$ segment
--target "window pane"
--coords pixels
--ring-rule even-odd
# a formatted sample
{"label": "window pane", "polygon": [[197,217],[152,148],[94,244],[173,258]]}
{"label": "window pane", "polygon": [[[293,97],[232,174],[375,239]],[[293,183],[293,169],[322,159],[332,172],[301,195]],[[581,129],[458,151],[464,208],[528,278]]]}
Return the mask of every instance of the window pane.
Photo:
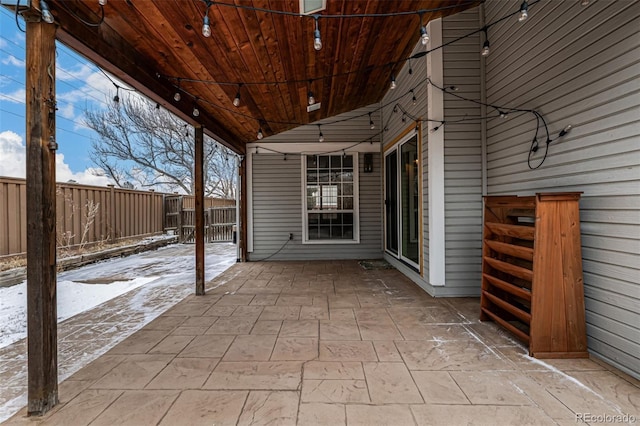
{"label": "window pane", "polygon": [[353,172],[348,172],[344,171],[342,174],[342,181],[345,182],[353,182]]}
{"label": "window pane", "polygon": [[327,156],[316,156],[319,169],[320,168],[329,168],[329,157]]}
{"label": "window pane", "polygon": [[331,156],[330,159],[330,167],[335,170],[339,170],[342,166],[342,157],[340,156]]}
{"label": "window pane", "polygon": [[353,209],[354,208],[353,203],[353,197],[342,197],[342,209],[349,210]]}
{"label": "window pane", "polygon": [[348,155],[343,158],[343,168],[348,169],[352,169],[353,167],[353,157],[352,155]]}
{"label": "window pane", "polygon": [[329,170],[327,169],[323,169],[319,170],[319,182],[326,183],[330,182],[329,181]]}
{"label": "window pane", "polygon": [[353,195],[353,184],[351,183],[346,183],[342,185],[342,195]]}

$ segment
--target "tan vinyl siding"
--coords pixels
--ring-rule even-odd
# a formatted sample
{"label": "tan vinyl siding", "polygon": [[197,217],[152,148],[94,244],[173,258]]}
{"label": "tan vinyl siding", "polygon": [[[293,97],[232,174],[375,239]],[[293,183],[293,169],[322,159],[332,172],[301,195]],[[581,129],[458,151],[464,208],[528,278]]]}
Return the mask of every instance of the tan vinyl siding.
{"label": "tan vinyl siding", "polygon": [[[480,287],[482,232],[482,178],[481,125],[479,120],[459,122],[464,119],[481,116],[481,109],[479,105],[445,94],[444,98],[445,118],[446,123],[443,129],[445,136],[445,213],[446,287],[457,289],[449,294],[465,295],[478,295]],[[454,86],[458,87],[457,95],[480,101],[480,35],[476,34],[458,41],[444,48],[443,53],[444,83],[446,87]],[[443,19],[443,42],[446,43],[466,35],[479,28],[479,9],[475,8]]]}
{"label": "tan vinyl siding", "polygon": [[[583,8],[578,1],[545,1],[531,6],[528,20],[519,24],[515,18],[506,20],[489,30],[492,52],[487,61],[487,98],[490,103],[527,108],[535,108],[546,116],[553,139],[567,123],[574,127],[565,138],[551,143],[547,160],[538,170],[529,170],[526,161],[535,123],[531,116],[514,114],[507,120],[496,119],[488,121],[488,194],[526,194],[549,191],[582,191],[581,210],[582,248],[589,351],[640,378],[640,269],[640,64],[639,22],[640,1],[596,1]],[[520,1],[491,0],[486,3],[486,21],[491,22],[515,10]]]}

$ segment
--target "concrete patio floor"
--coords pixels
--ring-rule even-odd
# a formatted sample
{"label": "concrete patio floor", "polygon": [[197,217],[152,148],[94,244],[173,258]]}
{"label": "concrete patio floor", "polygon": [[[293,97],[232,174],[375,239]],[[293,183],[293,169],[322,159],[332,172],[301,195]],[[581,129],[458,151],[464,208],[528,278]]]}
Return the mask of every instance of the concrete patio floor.
{"label": "concrete patio floor", "polygon": [[596,360],[537,360],[527,357],[525,348],[493,324],[478,322],[479,299],[433,299],[395,270],[365,270],[355,261],[320,261],[316,262],[264,262],[237,264],[207,284],[211,290],[204,296],[191,295],[60,384],[60,404],[42,418],[28,418],[24,409],[5,423],[10,424],[93,425],[263,425],[462,425],[574,425],[584,419],[588,423],[633,424],[640,421],[640,382]]}

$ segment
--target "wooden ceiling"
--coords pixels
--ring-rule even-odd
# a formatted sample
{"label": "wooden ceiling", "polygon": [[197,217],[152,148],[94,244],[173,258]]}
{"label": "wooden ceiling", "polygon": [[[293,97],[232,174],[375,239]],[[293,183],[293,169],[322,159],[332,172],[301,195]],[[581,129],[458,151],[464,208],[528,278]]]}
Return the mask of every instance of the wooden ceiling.
{"label": "wooden ceiling", "polygon": [[[98,0],[47,0],[58,25],[58,39],[87,58],[190,123],[203,125],[207,133],[239,153],[244,153],[246,143],[255,140],[258,128],[267,136],[380,101],[389,87],[390,74],[397,72],[404,64],[398,60],[408,57],[418,40],[420,18],[417,13],[404,16],[352,18],[319,18],[323,47],[319,52],[313,49],[314,18],[290,16],[215,4],[209,7],[212,36],[206,39],[201,31],[207,4],[201,0],[109,0],[104,9],[104,21],[96,27],[86,24],[101,21]],[[327,7],[320,15],[378,14],[414,11],[450,7],[443,11],[423,14],[423,22],[458,12],[478,4],[469,0],[327,0]],[[225,0],[236,5],[299,13],[299,0]],[[307,113],[307,94],[310,89],[321,104],[319,111]],[[239,87],[236,83],[245,83],[240,87],[241,103],[237,108],[232,103]],[[177,85],[183,92],[179,103],[173,100]],[[191,115],[195,103],[201,114],[196,118]]]}

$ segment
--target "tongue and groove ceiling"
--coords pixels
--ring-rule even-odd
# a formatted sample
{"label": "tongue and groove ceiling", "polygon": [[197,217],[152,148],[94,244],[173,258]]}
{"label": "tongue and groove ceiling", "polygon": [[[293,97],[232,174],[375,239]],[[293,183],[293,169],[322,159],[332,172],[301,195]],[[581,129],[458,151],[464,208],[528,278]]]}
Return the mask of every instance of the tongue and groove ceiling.
{"label": "tongue and groove ceiling", "polygon": [[[192,124],[202,124],[207,133],[239,153],[244,153],[246,143],[255,141],[258,128],[267,136],[381,101],[389,86],[390,76],[401,68],[418,40],[421,17],[416,13],[399,16],[322,18],[327,15],[389,14],[447,8],[440,11],[422,13],[422,22],[456,13],[479,4],[468,0],[327,0],[326,9],[317,13],[323,48],[317,52],[313,47],[314,17],[289,16],[261,11],[254,8],[300,13],[300,0],[282,0],[226,1],[236,7],[214,3],[208,7],[212,35],[208,39],[202,35],[202,24],[208,4],[200,0],[109,0],[105,6],[103,21],[98,0],[48,0],[48,5],[59,26],[57,38],[124,82]],[[322,104],[319,110],[307,113],[308,91]],[[239,90],[241,97],[240,107],[235,107],[232,103]],[[173,97],[179,87],[182,97],[177,103]],[[200,111],[199,117],[191,116],[195,105]],[[98,26],[89,25],[102,21]]]}

